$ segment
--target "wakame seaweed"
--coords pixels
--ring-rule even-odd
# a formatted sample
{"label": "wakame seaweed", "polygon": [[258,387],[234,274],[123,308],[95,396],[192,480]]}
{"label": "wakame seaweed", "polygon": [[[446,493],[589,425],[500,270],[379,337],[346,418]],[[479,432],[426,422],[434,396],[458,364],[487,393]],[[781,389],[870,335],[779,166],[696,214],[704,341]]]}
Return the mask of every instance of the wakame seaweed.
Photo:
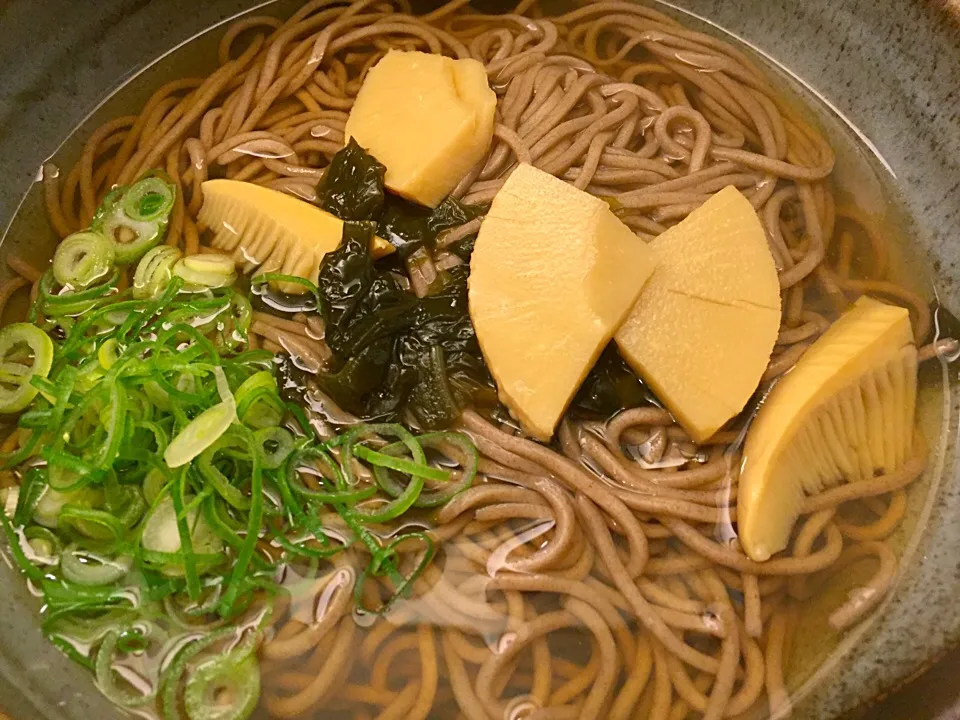
{"label": "wakame seaweed", "polygon": [[[468,265],[462,264],[441,272],[423,299],[406,289],[401,261],[421,247],[432,248],[439,234],[482,215],[483,208],[464,206],[449,198],[432,211],[383,191],[384,166],[352,140],[334,159],[318,191],[323,208],[345,220],[342,245],[322,259],[318,283],[326,331],[325,340],[335,356],[332,367],[315,375],[318,386],[343,408],[364,418],[401,418],[408,410],[424,428],[443,428],[453,423],[465,405],[492,386],[469,315],[467,293]],[[581,387],[572,405],[591,414],[610,415],[618,409],[646,404],[650,396],[611,344],[607,347]],[[392,243],[398,252],[375,264],[370,248],[374,233]],[[451,250],[468,262],[476,234],[463,239]],[[299,371],[287,362],[280,376],[290,375],[290,388],[302,386]]]}
{"label": "wakame seaweed", "polygon": [[582,384],[572,403],[576,408],[604,416],[609,416],[624,408],[632,408],[650,404],[652,399],[645,386],[623,359],[616,348],[615,343],[611,342],[604,350]]}
{"label": "wakame seaweed", "polygon": [[[433,248],[439,235],[445,231],[459,226],[482,215],[486,208],[463,205],[451,198],[445,199],[437,208],[432,211],[395,196],[388,195],[378,229],[380,236],[396,247],[401,258],[406,258],[421,247]],[[469,261],[476,233],[462,240],[449,249],[466,262]]]}
{"label": "wakame seaweed", "polygon": [[326,255],[320,269],[319,286],[325,302],[326,342],[337,353],[349,352],[339,337],[341,333],[355,315],[360,305],[366,298],[375,278],[372,256],[369,251],[369,244],[373,236],[375,225],[370,222],[346,221],[344,225],[341,244],[336,250]]}
{"label": "wakame seaweed", "polygon": [[[439,233],[477,217],[480,209],[464,207],[450,199],[432,211],[383,192],[383,166],[353,141],[335,157],[318,191],[322,207],[344,220],[343,242],[336,250],[325,255],[320,268],[318,284],[322,301],[327,343],[334,354],[334,367],[315,376],[319,386],[346,410],[365,417],[398,417],[409,410],[426,429],[450,426],[476,390],[489,386],[490,379],[467,311],[467,265],[440,272],[430,295],[420,298],[405,288],[402,265],[396,263],[423,246],[432,247]],[[375,232],[397,247],[397,256],[375,264],[369,248]]]}
{"label": "wakame seaweed", "polygon": [[320,271],[319,286],[325,309],[326,339],[338,362],[332,372],[317,373],[317,384],[345,409],[366,417],[394,417],[409,409],[423,426],[429,428],[445,427],[454,421],[473,390],[487,384],[488,377],[467,309],[467,266],[458,266],[442,273],[438,291],[421,299],[403,287],[395,272],[375,268],[369,249],[374,229],[371,223],[346,222],[342,246],[325,256]]}
{"label": "wakame seaweed", "polygon": [[[398,197],[388,195],[378,229],[379,235],[396,247],[400,258],[405,259],[421,247],[434,248],[439,235],[445,231],[459,226],[483,214],[486,208],[464,205],[451,198],[447,198],[435,209],[431,211]],[[469,261],[476,235],[475,233],[454,244],[449,250],[466,262]]]}
{"label": "wakame seaweed", "polygon": [[334,156],[326,173],[318,188],[319,203],[321,208],[344,220],[378,220],[385,202],[384,179],[386,168],[362,148],[352,137],[349,144]]}
{"label": "wakame seaweed", "polygon": [[[384,191],[385,167],[351,138],[349,145],[335,155],[325,176],[318,187],[319,204],[325,210],[345,221],[371,221],[377,224],[376,233],[394,246],[400,259],[405,259],[421,247],[433,248],[440,233],[463,224],[483,214],[485,207],[463,205],[451,198],[445,199],[437,208],[432,210]],[[475,234],[456,244],[451,250],[468,262]]]}

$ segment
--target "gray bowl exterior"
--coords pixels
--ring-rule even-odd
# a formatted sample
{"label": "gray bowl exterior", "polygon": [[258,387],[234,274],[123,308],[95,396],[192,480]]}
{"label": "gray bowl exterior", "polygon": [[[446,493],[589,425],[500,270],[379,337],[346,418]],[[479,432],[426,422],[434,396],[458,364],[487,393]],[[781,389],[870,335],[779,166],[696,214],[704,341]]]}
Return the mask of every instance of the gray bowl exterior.
{"label": "gray bowl exterior", "polygon": [[[960,98],[960,2],[950,0],[673,0],[673,7],[705,17],[786,66],[830,100],[874,144],[897,178],[905,207],[917,222],[915,242],[932,261],[941,303],[960,316]],[[0,181],[0,227],[6,227],[45,159],[112,91],[171,48],[211,26],[261,4],[251,0],[11,0],[0,4],[0,155],[4,171]],[[934,505],[930,525],[894,599],[871,631],[805,701],[803,716],[824,718],[849,714],[865,699],[884,695],[960,642],[960,478],[955,454],[948,452],[943,480]],[[36,607],[21,578],[0,561],[0,706],[18,720],[84,720],[117,717],[117,712],[91,688],[90,677],[47,644],[37,628]],[[869,712],[875,718],[934,718],[934,709],[924,709],[925,690],[916,699]],[[960,715],[960,689],[955,682],[946,692],[954,697],[943,718]],[[28,238],[6,237],[6,248],[31,242]],[[947,429],[953,439],[958,431],[954,424]]]}

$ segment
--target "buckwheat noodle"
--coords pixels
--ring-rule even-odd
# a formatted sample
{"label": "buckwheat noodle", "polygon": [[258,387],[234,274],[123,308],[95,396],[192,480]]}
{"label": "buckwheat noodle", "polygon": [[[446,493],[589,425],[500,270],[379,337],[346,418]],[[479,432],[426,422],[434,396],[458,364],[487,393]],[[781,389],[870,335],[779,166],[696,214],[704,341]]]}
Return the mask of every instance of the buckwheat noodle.
{"label": "buckwheat noodle", "polygon": [[[841,569],[870,560],[875,573],[829,617],[837,631],[854,625],[879,603],[895,581],[898,561],[888,540],[906,515],[906,488],[924,471],[925,450],[893,474],[835,488],[808,500],[790,548],[767,563],[752,562],[735,541],[739,425],[698,447],[664,410],[636,407],[602,423],[566,418],[557,448],[537,444],[469,409],[461,421],[482,452],[481,481],[437,512],[431,532],[444,543],[440,559],[416,581],[414,594],[368,628],[351,615],[358,548],[284,596],[262,650],[263,708],[271,718],[311,717],[321,708],[357,718],[665,718],[750,716],[789,708],[788,659],[797,608]],[[630,2],[592,2],[562,16],[546,17],[528,0],[506,15],[479,15],[461,0],[415,18],[406,0],[311,1],[286,20],[254,15],[232,24],[219,43],[217,70],[204,77],[178,79],[157,89],[138,114],[111,120],[91,134],[76,165],[65,175],[49,164],[42,176],[50,223],[61,238],[86,226],[103,194],[155,167],[164,167],[179,188],[167,241],[190,254],[209,251],[198,219],[204,180],[217,176],[249,181],[311,200],[331,158],[342,146],[346,119],[366,72],[389,48],[416,49],[483,61],[500,102],[491,152],[453,192],[465,204],[489,204],[517,162],[528,162],[608,201],[621,219],[646,241],[663,232],[728,184],[741,189],[759,213],[777,263],[784,304],[783,324],[764,384],[788,370],[845,306],[863,293],[907,306],[920,344],[929,340],[931,317],[925,300],[888,280],[889,252],[882,232],[857,208],[838,206],[830,182],[834,153],[816,128],[780,94],[750,58],[721,40],[688,29],[663,14]],[[317,318],[284,319],[256,312],[252,328],[260,345],[320,368],[330,355]],[[8,258],[18,276],[0,288],[0,310],[15,293],[35,285],[40,273],[16,257]],[[433,263],[460,262],[442,249],[478,230],[477,219],[441,237]],[[957,350],[949,339],[922,348],[922,360]],[[422,547],[397,548],[412,568]],[[374,604],[381,589],[371,581],[364,598]],[[336,529],[336,515],[321,521]]]}

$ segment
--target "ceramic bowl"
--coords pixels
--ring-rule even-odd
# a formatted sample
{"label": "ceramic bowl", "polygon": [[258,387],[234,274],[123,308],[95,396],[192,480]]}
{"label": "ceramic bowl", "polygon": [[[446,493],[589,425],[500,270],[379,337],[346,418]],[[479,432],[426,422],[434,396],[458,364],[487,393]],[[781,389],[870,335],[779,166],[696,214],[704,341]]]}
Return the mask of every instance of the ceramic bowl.
{"label": "ceramic bowl", "polygon": [[[943,306],[960,316],[960,173],[960,4],[955,0],[676,0],[668,3],[650,2],[697,25],[709,24],[732,35],[793,75],[787,82],[805,84],[833,106],[825,122],[873,147],[877,156],[869,161],[878,174],[891,173],[900,196],[897,201],[911,218],[909,245],[935,269],[934,288]],[[124,113],[167,77],[191,74],[214,61],[208,47],[165,55],[171,49],[247,10],[273,4],[256,0],[43,0],[8,0],[0,4],[0,148],[4,172],[0,178],[0,227],[6,227],[20,207],[18,220],[4,238],[0,254],[13,250],[38,256],[52,247],[52,239],[24,232],[42,210],[34,185],[40,167],[79,126],[80,137],[102,119]],[[947,393],[942,411],[952,418],[940,440],[945,448],[940,485],[918,511],[927,524],[894,596],[878,618],[846,640],[846,658],[820,673],[795,716],[822,718],[849,716],[920,720],[958,716],[957,653],[927,677],[878,708],[861,710],[931,665],[960,639],[960,482],[955,453],[957,393]],[[35,603],[21,579],[0,561],[0,706],[16,720],[97,720],[120,716],[94,689],[89,676],[52,648],[39,633]],[[77,150],[69,141],[58,151],[65,156]]]}

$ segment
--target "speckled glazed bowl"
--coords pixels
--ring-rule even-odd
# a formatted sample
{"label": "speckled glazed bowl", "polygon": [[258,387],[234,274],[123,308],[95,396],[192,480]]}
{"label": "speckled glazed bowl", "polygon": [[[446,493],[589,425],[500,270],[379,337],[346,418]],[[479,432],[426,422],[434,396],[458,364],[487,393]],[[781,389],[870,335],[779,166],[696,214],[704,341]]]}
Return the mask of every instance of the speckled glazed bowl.
{"label": "speckled glazed bowl", "polygon": [[[672,0],[668,4],[647,0],[668,12],[684,15],[695,26],[711,25],[736,37],[775,64],[789,69],[787,84],[807,85],[834,109],[820,120],[842,135],[876,151],[876,157],[860,158],[881,178],[889,173],[901,196],[896,201],[915,222],[908,224],[910,247],[934,269],[934,289],[944,307],[960,315],[960,95],[960,2],[956,0]],[[17,231],[42,209],[32,188],[43,160],[56,153],[67,159],[76,149],[67,139],[78,128],[81,137],[104,118],[121,114],[167,77],[194,74],[212,59],[189,51],[166,55],[170,49],[243,12],[272,3],[251,0],[0,0],[0,228],[5,228],[20,208],[19,219],[3,239],[2,249],[34,254],[50,249],[53,241]],[[960,477],[956,449],[958,392],[955,387],[944,395],[940,413],[950,419],[940,437],[940,465],[932,469],[931,490],[915,509],[915,519],[927,529],[915,538],[897,590],[878,616],[846,637],[825,666],[816,673],[794,717],[872,717],[909,720],[960,717],[960,652],[947,652],[960,641]],[[93,687],[88,676],[45,642],[37,626],[36,605],[20,579],[0,560],[0,707],[17,720],[104,720],[118,716]],[[933,670],[905,688],[904,684],[932,666]],[[895,691],[884,703],[873,703]]]}

